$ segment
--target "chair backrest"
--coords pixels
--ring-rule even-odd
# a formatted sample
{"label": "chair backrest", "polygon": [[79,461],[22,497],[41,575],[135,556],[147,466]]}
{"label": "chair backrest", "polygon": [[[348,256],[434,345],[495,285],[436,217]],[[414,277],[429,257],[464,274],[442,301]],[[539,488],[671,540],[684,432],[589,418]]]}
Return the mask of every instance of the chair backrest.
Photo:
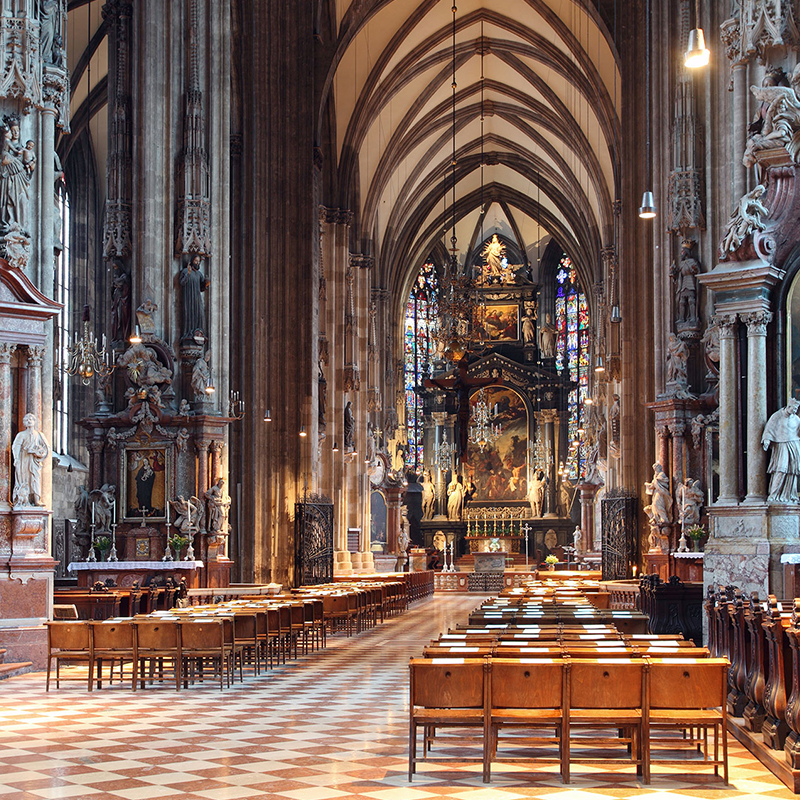
{"label": "chair backrest", "polygon": [[47,622],[49,649],[54,650],[89,650],[91,643],[91,634],[90,623],[86,621],[62,622]]}
{"label": "chair backrest", "polygon": [[234,627],[236,639],[242,641],[246,640],[255,641],[257,634],[257,619],[255,614],[241,612],[237,611],[234,617]]}
{"label": "chair backrest", "polygon": [[53,604],[53,615],[55,620],[78,620],[78,615],[77,606],[73,604]]}
{"label": "chair backrest", "polygon": [[211,618],[193,619],[189,617],[181,621],[181,631],[182,647],[184,651],[218,649],[222,649],[224,642],[223,620]]}
{"label": "chair backrest", "polygon": [[112,622],[102,621],[92,622],[93,637],[95,650],[130,650],[134,648],[135,634],[135,624],[131,621],[116,621]]}
{"label": "chair backrest", "polygon": [[177,649],[179,641],[179,622],[174,620],[154,619],[136,620],[137,630],[137,637],[139,650],[154,650]]}
{"label": "chair backrest", "polygon": [[728,660],[723,658],[677,659],[662,660],[653,658],[650,663],[650,683],[649,702],[650,708],[693,709],[726,707]]}
{"label": "chair backrest", "polygon": [[559,658],[537,658],[503,659],[494,658],[491,662],[491,707],[496,708],[522,708],[526,709],[549,708],[560,708],[563,700],[564,678],[564,660]]}
{"label": "chair backrest", "polygon": [[643,700],[643,673],[645,666],[641,659],[636,660],[621,658],[596,658],[598,659],[574,660],[570,662],[569,695],[569,704],[571,708],[601,708],[618,709],[641,708]]}
{"label": "chair backrest", "polygon": [[484,659],[444,658],[442,659],[410,659],[410,702],[412,707],[417,706],[432,708],[484,708]]}

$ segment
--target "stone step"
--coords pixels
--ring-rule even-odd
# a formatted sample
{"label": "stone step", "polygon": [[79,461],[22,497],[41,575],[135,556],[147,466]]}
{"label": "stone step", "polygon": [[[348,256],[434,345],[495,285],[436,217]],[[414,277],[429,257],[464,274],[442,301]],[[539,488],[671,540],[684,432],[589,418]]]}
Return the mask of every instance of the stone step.
{"label": "stone step", "polygon": [[0,680],[24,674],[32,671],[32,662],[19,662],[17,663],[7,663],[0,664]]}

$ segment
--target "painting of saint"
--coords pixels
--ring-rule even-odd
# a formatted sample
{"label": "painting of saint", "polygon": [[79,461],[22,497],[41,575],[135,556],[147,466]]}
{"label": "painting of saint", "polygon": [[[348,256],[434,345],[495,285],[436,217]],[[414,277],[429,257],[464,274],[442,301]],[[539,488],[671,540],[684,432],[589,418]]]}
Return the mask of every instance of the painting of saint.
{"label": "painting of saint", "polygon": [[162,448],[149,448],[147,449],[128,449],[125,454],[126,477],[125,508],[125,516],[129,518],[146,517],[151,520],[165,517],[166,510],[166,451]]}
{"label": "painting of saint", "polygon": [[488,304],[475,309],[474,328],[481,341],[498,342],[514,342],[520,339],[519,326],[519,306],[515,304]]}
{"label": "painting of saint", "polygon": [[[496,387],[486,387],[484,391],[486,401],[493,414],[492,422],[500,427],[500,435],[494,443],[487,445],[481,450],[479,446],[469,443],[464,468],[467,478],[475,484],[476,491],[473,499],[479,501],[495,500],[499,501],[524,500],[527,493],[527,464],[528,426],[526,406],[521,396],[511,389]],[[471,398],[473,411],[479,399],[477,391]]]}

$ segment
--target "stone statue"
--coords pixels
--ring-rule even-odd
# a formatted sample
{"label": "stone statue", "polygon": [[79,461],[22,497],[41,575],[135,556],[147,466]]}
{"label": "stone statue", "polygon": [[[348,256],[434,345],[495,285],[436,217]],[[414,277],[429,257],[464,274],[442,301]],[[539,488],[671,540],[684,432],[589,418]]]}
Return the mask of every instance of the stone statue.
{"label": "stone statue", "polygon": [[208,532],[213,535],[228,534],[228,525],[227,520],[230,508],[231,502],[230,498],[225,494],[224,487],[224,479],[220,478],[217,482],[210,487],[204,494],[204,498],[207,503],[207,509]]}
{"label": "stone statue", "polygon": [[111,484],[105,484],[99,489],[92,490],[89,494],[91,502],[94,507],[95,529],[96,534],[104,533],[110,535],[112,530],[116,490],[116,486]]}
{"label": "stone statue", "polygon": [[667,376],[666,395],[671,397],[684,398],[691,397],[688,388],[687,364],[689,353],[687,345],[674,333],[670,333],[668,338],[667,351]]}
{"label": "stone statue", "polygon": [[574,485],[566,476],[562,476],[559,482],[559,515],[565,518],[569,516],[573,498]]}
{"label": "stone statue", "polygon": [[547,481],[544,471],[540,469],[533,474],[528,493],[527,499],[530,505],[533,518],[541,518],[543,513],[544,500]]}
{"label": "stone statue", "polygon": [[610,436],[608,448],[608,453],[611,457],[620,458],[621,425],[620,424],[620,396],[616,393],[612,395],[612,403],[609,409],[608,416],[608,427],[610,432]]}
{"label": "stone statue", "polygon": [[557,331],[556,327],[552,323],[552,318],[550,313],[546,313],[545,318],[545,322],[541,325],[539,334],[540,350],[543,358],[555,358]]}
{"label": "stone statue", "polygon": [[765,230],[766,226],[761,217],[767,217],[769,212],[760,199],[766,191],[764,184],[759,184],[754,189],[742,196],[736,209],[730,217],[726,227],[720,247],[720,260],[726,260],[733,253],[741,247],[746,238],[755,232]]}
{"label": "stone statue", "polygon": [[704,500],[704,496],[700,481],[687,477],[683,484],[679,485],[678,490],[678,511],[681,524],[685,527],[699,524]]}
{"label": "stone statue", "polygon": [[188,537],[199,531],[202,525],[204,517],[204,511],[202,502],[195,496],[186,499],[183,495],[179,495],[177,499],[170,501],[176,516],[173,524],[180,531],[183,536]]}
{"label": "stone statue", "polygon": [[422,510],[423,514],[422,521],[433,519],[435,507],[435,491],[430,471],[426,469],[423,476],[422,491]]}
{"label": "stone statue", "polygon": [[582,532],[580,526],[576,526],[572,534],[573,544],[576,554],[581,551],[582,536]]}
{"label": "stone statue", "polygon": [[587,455],[584,473],[584,483],[591,484],[597,486],[601,486],[605,483],[603,475],[605,471],[605,465],[601,465],[602,460],[600,454],[600,449],[599,442],[595,442],[589,449]]}
{"label": "stone statue", "polygon": [[644,509],[651,523],[658,526],[671,524],[672,518],[671,510],[673,502],[670,490],[670,482],[660,463],[653,464],[654,475],[652,481],[645,484],[646,493],[651,496],[651,504]]}
{"label": "stone statue", "polygon": [[526,310],[522,320],[521,326],[523,343],[526,347],[535,343],[535,323],[536,317],[534,309],[529,306]]}
{"label": "stone statue", "polygon": [[0,227],[5,234],[13,223],[17,223],[24,234],[28,236],[26,208],[29,195],[30,178],[22,158],[22,148],[20,144],[20,121],[16,115],[5,115],[0,130],[2,138],[0,145]]}
{"label": "stone statue", "polygon": [[27,266],[30,254],[30,239],[17,222],[12,222],[8,227],[3,240],[5,255],[6,260],[14,267],[18,269],[24,270]]}
{"label": "stone statue", "polygon": [[327,382],[322,367],[321,360],[318,364],[318,425],[321,433],[325,431],[327,426],[326,420],[327,406]]}
{"label": "stone statue", "polygon": [[775,412],[766,422],[762,436],[762,446],[766,451],[771,443],[772,447],[768,471],[771,475],[768,502],[785,503],[798,503],[797,478],[800,473],[800,418],[797,413],[800,406],[800,401],[790,398],[785,407]]}
{"label": "stone statue", "polygon": [[408,518],[408,509],[404,504],[400,509],[401,518],[400,523],[400,529],[397,541],[398,552],[403,559],[402,563],[398,558],[398,566],[400,569],[405,562],[405,555],[411,543],[410,539],[409,530],[410,524]]}
{"label": "stone statue", "polygon": [[352,401],[347,401],[344,411],[344,425],[343,429],[344,433],[344,444],[345,452],[353,452],[355,449],[355,442],[354,438],[355,424],[352,408]]}
{"label": "stone statue", "polygon": [[155,350],[147,347],[141,342],[130,346],[117,361],[118,366],[127,370],[128,376],[135,385],[142,387],[157,386],[163,384],[170,384],[172,379],[172,370],[159,361]]}
{"label": "stone statue", "polygon": [[121,259],[113,259],[114,275],[112,283],[111,316],[111,341],[126,341],[130,332],[131,310],[130,278],[126,271]]}
{"label": "stone statue", "polygon": [[13,495],[13,507],[41,506],[42,488],[41,484],[42,470],[46,460],[50,454],[50,447],[43,433],[37,429],[37,420],[35,414],[28,413],[22,418],[25,429],[17,434],[13,441],[12,448],[15,470],[15,485]]}
{"label": "stone statue", "polygon": [[182,287],[183,312],[182,339],[205,340],[206,327],[205,318],[205,305],[202,295],[210,284],[206,279],[201,269],[201,259],[200,255],[194,255],[191,260],[179,273],[179,281]]}
{"label": "stone statue", "polygon": [[700,264],[693,255],[695,244],[693,239],[685,238],[681,244],[681,253],[678,264],[673,263],[669,273],[676,283],[676,322],[679,328],[684,327],[696,326],[698,321],[697,310],[697,276],[700,272]]}
{"label": "stone statue", "polygon": [[61,58],[60,52],[61,48],[60,43],[56,54],[56,39],[61,40],[61,21],[60,0],[39,0],[40,46],[40,53],[44,63],[58,65]]}
{"label": "stone statue", "polygon": [[456,476],[454,473],[452,479],[447,489],[448,500],[447,505],[447,518],[451,521],[460,521],[462,516],[464,492],[461,476]]}
{"label": "stone statue", "polygon": [[717,371],[720,359],[720,344],[719,327],[713,323],[708,325],[702,337],[701,341],[705,348],[705,357],[707,362],[711,362]]}
{"label": "stone statue", "polygon": [[142,333],[155,333],[156,327],[154,316],[158,309],[158,305],[150,299],[145,299],[137,308],[136,313],[136,317]]}
{"label": "stone statue", "polygon": [[751,86],[751,93],[760,103],[758,116],[749,127],[749,135],[742,163],[749,168],[757,163],[757,152],[766,149],[784,147],[796,164],[800,153],[800,99],[798,99],[798,89],[800,85],[800,69],[796,66],[787,85],[783,71],[769,70],[765,76],[761,87]]}
{"label": "stone statue", "polygon": [[210,370],[209,365],[211,352],[207,351],[204,356],[197,358],[192,369],[191,385],[195,396],[203,399],[207,398],[206,388],[210,385]]}
{"label": "stone statue", "polygon": [[499,241],[497,234],[493,234],[492,239],[483,248],[482,255],[486,261],[487,272],[490,282],[502,282],[503,272],[502,260],[505,254],[505,245]]}
{"label": "stone statue", "polygon": [[89,543],[85,536],[90,532],[91,516],[91,500],[86,485],[81,485],[78,490],[78,495],[74,503],[74,507],[77,524],[74,533],[79,546],[84,547]]}

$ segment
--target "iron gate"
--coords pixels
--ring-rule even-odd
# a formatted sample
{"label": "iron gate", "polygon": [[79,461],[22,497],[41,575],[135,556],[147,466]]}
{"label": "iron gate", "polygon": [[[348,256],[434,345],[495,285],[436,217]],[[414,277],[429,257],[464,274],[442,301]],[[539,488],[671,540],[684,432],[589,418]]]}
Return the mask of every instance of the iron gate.
{"label": "iron gate", "polygon": [[632,576],[632,565],[636,562],[638,555],[637,513],[638,497],[627,489],[609,491],[602,501],[602,580],[623,580]]}
{"label": "iron gate", "polygon": [[333,576],[333,503],[325,496],[310,496],[303,502],[295,503],[295,585],[312,585],[332,582]]}

